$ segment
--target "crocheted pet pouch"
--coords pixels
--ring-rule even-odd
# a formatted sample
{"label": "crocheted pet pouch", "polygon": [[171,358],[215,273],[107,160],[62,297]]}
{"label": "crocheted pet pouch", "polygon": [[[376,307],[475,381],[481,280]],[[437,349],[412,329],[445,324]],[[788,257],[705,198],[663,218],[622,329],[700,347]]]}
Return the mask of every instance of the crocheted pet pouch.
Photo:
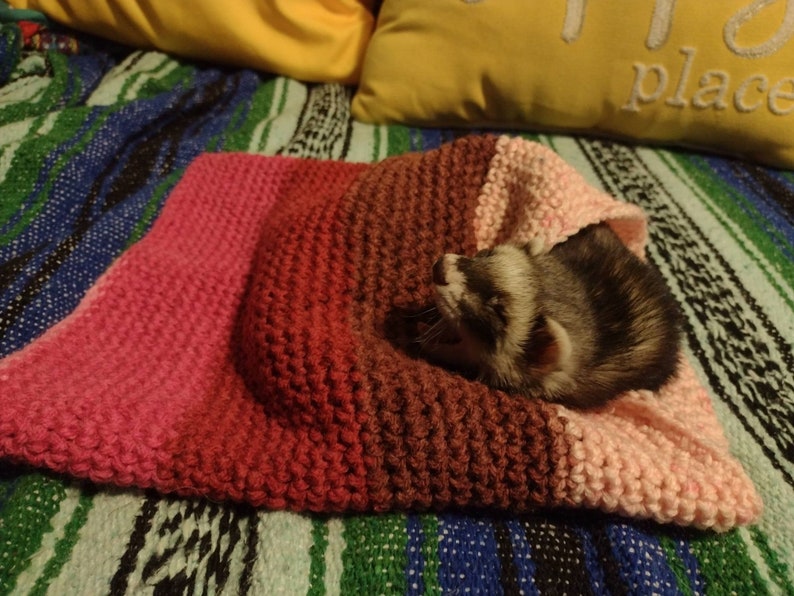
{"label": "crocheted pet pouch", "polygon": [[442,252],[472,252],[501,240],[539,237],[549,247],[589,224],[606,219],[631,249],[642,255],[646,234],[643,213],[594,189],[549,149],[527,141],[486,136],[465,138],[423,154],[410,154],[369,165],[232,154],[204,155],[190,166],[149,234],[125,253],[91,289],[74,313],[20,351],[0,362],[0,455],[100,482],[156,488],[161,491],[243,501],[267,507],[328,512],[484,508],[521,512],[541,507],[584,506],[632,516],[723,530],[755,520],[762,503],[740,465],[731,455],[706,393],[683,358],[677,377],[656,395],[631,391],[600,410],[580,411],[506,395],[412,357],[399,346],[400,311],[431,301],[431,264]]}

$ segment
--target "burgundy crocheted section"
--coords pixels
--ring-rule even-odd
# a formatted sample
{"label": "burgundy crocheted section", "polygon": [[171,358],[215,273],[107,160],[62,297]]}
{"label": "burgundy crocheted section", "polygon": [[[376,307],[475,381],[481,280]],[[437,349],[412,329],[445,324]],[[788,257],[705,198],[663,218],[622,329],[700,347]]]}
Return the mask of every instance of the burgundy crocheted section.
{"label": "burgundy crocheted section", "polygon": [[255,396],[263,402],[269,415],[312,437],[295,450],[301,462],[309,445],[311,454],[300,474],[329,473],[352,493],[362,489],[355,482],[365,474],[367,500],[356,503],[376,509],[439,509],[450,505],[525,509],[549,502],[553,435],[549,427],[552,411],[544,404],[509,398],[411,357],[389,340],[386,325],[396,307],[430,303],[431,263],[446,250],[473,250],[472,222],[494,149],[495,138],[474,136],[431,152],[387,160],[363,172],[347,193],[295,193],[274,209],[265,225],[242,318],[241,366]]}
{"label": "burgundy crocheted section", "polygon": [[360,339],[357,352],[368,395],[367,453],[378,463],[370,466],[370,489],[377,502],[391,502],[402,508],[422,509],[449,505],[507,508],[522,511],[550,501],[555,442],[555,434],[562,430],[547,404],[512,398],[406,355],[385,338],[399,335],[404,319],[392,316],[395,311],[423,308],[432,303],[432,263],[444,252],[475,253],[473,228],[480,190],[486,181],[496,138],[470,137],[446,146],[439,152],[388,161],[362,176],[346,208],[354,254],[356,287],[353,298],[352,323]]}

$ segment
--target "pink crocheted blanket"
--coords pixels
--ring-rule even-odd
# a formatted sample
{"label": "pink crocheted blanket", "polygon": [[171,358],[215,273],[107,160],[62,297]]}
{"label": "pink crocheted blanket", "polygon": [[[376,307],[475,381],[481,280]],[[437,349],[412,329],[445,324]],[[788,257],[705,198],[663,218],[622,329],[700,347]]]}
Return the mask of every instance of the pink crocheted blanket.
{"label": "pink crocheted blanket", "polygon": [[486,508],[518,512],[544,507],[585,507],[637,517],[719,530],[754,521],[761,511],[760,499],[739,463],[731,455],[707,395],[683,357],[676,378],[657,394],[631,391],[599,410],[577,411],[501,393],[412,357],[389,340],[390,312],[430,301],[432,261],[445,251],[471,253],[501,240],[540,237],[549,247],[591,223],[607,219],[631,249],[642,255],[647,235],[642,211],[597,191],[548,148],[518,139],[472,136],[423,154],[410,154],[369,165],[232,154],[205,155],[195,161],[171,195],[153,229],[103,275],[72,314],[22,350],[0,361],[0,456],[103,483],[154,488],[164,492],[243,501],[268,508],[326,512]]}

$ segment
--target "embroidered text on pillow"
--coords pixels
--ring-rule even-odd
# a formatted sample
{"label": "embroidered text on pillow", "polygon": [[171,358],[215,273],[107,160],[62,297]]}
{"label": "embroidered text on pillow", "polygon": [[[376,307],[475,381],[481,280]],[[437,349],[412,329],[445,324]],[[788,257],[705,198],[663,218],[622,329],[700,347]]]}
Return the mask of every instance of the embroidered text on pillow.
{"label": "embroidered text on pillow", "polygon": [[[690,47],[682,47],[680,52],[684,57],[673,94],[664,101],[665,105],[677,108],[693,107],[699,109],[708,109],[723,110],[731,107],[740,113],[749,113],[765,107],[774,116],[785,116],[794,112],[794,77],[786,77],[774,82],[762,73],[754,73],[742,80],[734,88],[729,71],[719,69],[711,69],[704,72],[698,80],[698,88],[688,100],[686,95],[698,49]],[[627,112],[639,112],[643,104],[656,103],[668,89],[670,79],[667,68],[661,64],[649,65],[636,61],[633,65],[635,78],[628,100],[620,109]]]}
{"label": "embroidered text on pillow", "polygon": [[[726,21],[723,30],[723,39],[726,47],[737,56],[749,58],[758,58],[770,56],[778,52],[794,35],[794,0],[786,0],[785,12],[779,28],[762,42],[749,46],[742,46],[737,39],[741,28],[756,17],[763,9],[777,2],[779,0],[755,0],[752,4],[739,10]],[[649,50],[657,50],[662,48],[670,36],[675,8],[675,0],[656,0],[645,44]],[[567,0],[565,18],[561,38],[568,43],[574,43],[580,38],[584,25],[587,0]]]}

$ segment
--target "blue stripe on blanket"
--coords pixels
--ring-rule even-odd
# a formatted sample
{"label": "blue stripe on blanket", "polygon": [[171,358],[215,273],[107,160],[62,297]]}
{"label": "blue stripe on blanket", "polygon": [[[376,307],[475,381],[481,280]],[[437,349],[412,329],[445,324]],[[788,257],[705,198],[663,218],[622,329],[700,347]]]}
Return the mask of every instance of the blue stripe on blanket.
{"label": "blue stripe on blanket", "polygon": [[439,580],[443,593],[460,593],[468,587],[472,593],[492,594],[496,595],[502,593],[500,580],[501,574],[493,525],[489,522],[472,517],[465,517],[451,514],[439,516],[439,543],[438,548],[440,561]]}
{"label": "blue stripe on blanket", "polygon": [[[744,164],[738,169],[732,161],[708,158],[704,160],[713,172],[730,185],[735,198],[743,197],[749,201],[736,200],[736,204],[742,209],[743,213],[770,236],[776,244],[790,259],[794,259],[791,247],[794,242],[794,184],[780,173],[766,168],[754,167]],[[785,209],[779,200],[784,196],[790,197],[789,210]],[[783,244],[776,237],[779,233],[787,240],[788,244]],[[775,200],[771,199],[770,186],[775,186]]]}
{"label": "blue stripe on blanket", "polygon": [[660,544],[658,539],[625,523],[610,524],[607,530],[615,560],[619,565],[621,576],[624,584],[630,587],[636,593],[671,595],[680,593],[677,580],[667,561],[666,555]]}

